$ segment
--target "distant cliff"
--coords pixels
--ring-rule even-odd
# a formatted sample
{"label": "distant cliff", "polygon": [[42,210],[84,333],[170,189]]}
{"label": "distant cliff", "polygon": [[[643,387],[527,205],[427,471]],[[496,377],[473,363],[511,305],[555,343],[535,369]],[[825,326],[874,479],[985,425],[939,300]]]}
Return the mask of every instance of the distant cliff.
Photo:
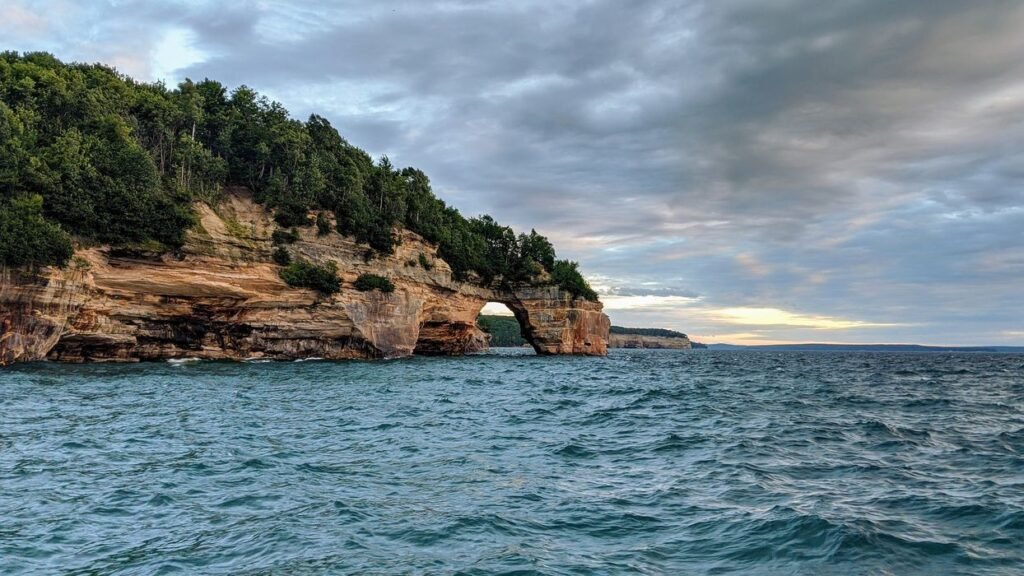
{"label": "distant cliff", "polygon": [[608,344],[610,348],[651,349],[691,349],[694,345],[688,338],[686,334],[671,330],[655,328],[629,328],[613,325],[610,329],[610,336]]}
{"label": "distant cliff", "polygon": [[650,349],[690,349],[693,347],[691,341],[685,337],[664,337],[633,335],[615,334],[611,334],[608,343],[609,348]]}
{"label": "distant cliff", "polygon": [[[128,361],[179,358],[227,359],[320,357],[329,359],[398,357],[413,354],[462,354],[486,346],[486,335],[476,327],[476,319],[486,302],[503,302],[515,312],[523,333],[539,354],[606,354],[609,323],[600,303],[577,297],[554,284],[523,284],[506,288],[491,288],[454,279],[450,266],[437,255],[437,248],[410,231],[401,231],[393,254],[368,258],[366,246],[336,232],[320,234],[315,227],[299,228],[293,243],[278,246],[293,259],[336,266],[341,291],[328,295],[314,290],[289,286],[281,277],[281,266],[273,261],[275,225],[270,214],[242,191],[233,191],[217,208],[197,203],[198,225],[189,232],[180,252],[160,254],[98,246],[77,249],[67,268],[44,267],[33,273],[6,267],[0,273],[0,365],[29,360],[84,361]],[[386,278],[394,288],[391,292],[355,289],[357,279],[367,273]]]}

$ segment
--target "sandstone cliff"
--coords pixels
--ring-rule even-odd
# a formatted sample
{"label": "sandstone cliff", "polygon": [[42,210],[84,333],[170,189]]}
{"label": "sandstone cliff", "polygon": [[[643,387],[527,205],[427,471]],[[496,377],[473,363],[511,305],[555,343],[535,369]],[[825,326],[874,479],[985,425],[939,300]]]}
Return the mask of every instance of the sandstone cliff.
{"label": "sandstone cliff", "polygon": [[611,334],[608,343],[608,348],[623,348],[638,349],[642,348],[651,349],[692,349],[692,342],[686,337],[674,337],[650,336],[627,334]]}
{"label": "sandstone cliff", "polygon": [[[489,301],[506,303],[515,314],[531,344],[539,354],[606,355],[610,323],[600,303],[576,299],[556,286],[525,286],[511,290],[495,290],[453,280],[449,266],[437,256],[435,248],[406,230],[394,255],[366,261],[367,248],[335,233],[318,236],[315,227],[302,228],[300,240],[288,248],[295,254],[317,263],[336,262],[343,282],[342,292],[327,298],[314,291],[289,287],[278,276],[279,267],[271,261],[273,223],[268,214],[243,193],[234,192],[219,207],[197,206],[200,222],[178,255],[152,255],[100,247],[81,248],[67,269],[47,268],[34,275],[0,268],[0,364],[45,359],[64,361],[128,361],[178,358],[227,359],[320,357],[327,359],[399,357],[414,354],[460,354],[486,348],[487,338],[474,324],[481,308]],[[389,277],[397,289],[391,293],[356,291],[351,284],[360,274],[370,272]],[[419,264],[420,253],[433,264],[429,270]]]}

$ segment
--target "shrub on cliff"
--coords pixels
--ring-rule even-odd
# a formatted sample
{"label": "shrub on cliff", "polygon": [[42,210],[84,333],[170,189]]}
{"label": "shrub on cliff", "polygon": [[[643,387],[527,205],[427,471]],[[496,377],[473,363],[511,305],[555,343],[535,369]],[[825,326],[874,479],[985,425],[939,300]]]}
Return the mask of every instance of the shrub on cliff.
{"label": "shrub on cliff", "polygon": [[394,291],[395,287],[391,281],[385,277],[373,274],[361,274],[354,283],[354,287],[360,291],[367,291],[378,290],[384,293],[390,293]]}
{"label": "shrub on cliff", "polygon": [[287,249],[282,246],[277,246],[274,250],[272,254],[273,261],[279,265],[284,266],[289,265],[292,261],[291,256]]}
{"label": "shrub on cliff", "polygon": [[45,220],[42,215],[43,209],[43,200],[40,195],[15,198],[0,206],[0,264],[18,267],[32,267],[50,265],[65,266],[73,254],[70,237],[58,226]]}
{"label": "shrub on cliff", "polygon": [[314,289],[325,295],[331,295],[340,291],[341,287],[337,272],[337,266],[333,261],[325,265],[319,265],[303,260],[294,260],[279,272],[281,277],[289,286]]}
{"label": "shrub on cliff", "polygon": [[272,233],[272,242],[274,245],[291,244],[297,242],[300,238],[297,230],[293,229],[287,231],[278,229]]}
{"label": "shrub on cliff", "polygon": [[554,263],[551,272],[551,278],[553,282],[563,289],[571,293],[574,298],[583,298],[589,301],[598,301],[598,295],[589,285],[578,270],[578,263],[566,260],[559,260]]}
{"label": "shrub on cliff", "polygon": [[332,228],[330,222],[324,212],[319,212],[316,218],[316,222],[317,232],[318,236],[324,236],[330,233]]}

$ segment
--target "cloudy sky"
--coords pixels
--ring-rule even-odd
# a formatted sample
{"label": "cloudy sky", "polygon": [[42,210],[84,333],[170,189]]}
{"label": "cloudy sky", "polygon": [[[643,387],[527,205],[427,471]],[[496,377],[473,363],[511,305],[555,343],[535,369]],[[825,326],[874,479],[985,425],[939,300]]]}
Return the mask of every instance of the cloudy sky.
{"label": "cloudy sky", "polygon": [[0,35],[6,50],[48,50],[64,60],[101,61],[146,81],[215,78],[233,87],[245,83],[282,102],[299,118],[318,111],[367,152],[427,171],[437,193],[469,215],[488,213],[520,230],[536,229],[553,240],[561,256],[579,260],[615,324],[676,328],[708,342],[913,342],[939,344],[1024,344],[1024,4],[1018,0],[706,0],[333,1],[265,0],[260,2],[5,0],[0,5]]}

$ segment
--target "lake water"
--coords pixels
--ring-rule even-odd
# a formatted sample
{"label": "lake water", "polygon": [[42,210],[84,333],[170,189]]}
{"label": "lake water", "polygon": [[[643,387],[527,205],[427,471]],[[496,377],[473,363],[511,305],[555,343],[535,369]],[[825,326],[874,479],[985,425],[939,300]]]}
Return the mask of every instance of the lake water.
{"label": "lake water", "polygon": [[609,358],[542,358],[515,351],[485,356],[346,363],[70,365],[36,364],[0,371],[0,574],[453,574],[1008,574],[1024,574],[1024,355],[944,354],[614,351]]}

